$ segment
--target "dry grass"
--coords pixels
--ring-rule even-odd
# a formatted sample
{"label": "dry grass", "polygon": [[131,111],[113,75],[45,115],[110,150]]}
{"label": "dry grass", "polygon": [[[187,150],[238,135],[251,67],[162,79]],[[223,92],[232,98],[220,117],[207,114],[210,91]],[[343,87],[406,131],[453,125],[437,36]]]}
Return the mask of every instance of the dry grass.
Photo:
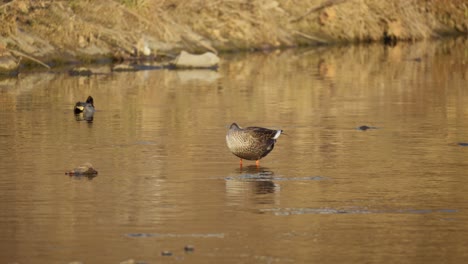
{"label": "dry grass", "polygon": [[[265,49],[284,46],[319,44],[346,41],[379,41],[385,37],[397,40],[413,40],[433,37],[446,32],[468,32],[467,18],[468,6],[463,0],[440,1],[404,0],[387,1],[383,0],[318,0],[302,1],[280,0],[275,1],[259,0],[193,0],[189,1],[171,0],[108,0],[98,1],[82,0],[60,1],[40,0],[36,1],[14,0],[0,5],[0,35],[5,38],[0,41],[1,45],[39,56],[45,56],[53,50],[59,49],[70,56],[82,54],[108,54],[129,56],[136,53],[141,45],[147,45],[153,52],[164,53],[186,49],[190,51],[250,49]],[[28,40],[28,36],[18,33],[19,27],[24,32],[31,33],[40,40]]]}

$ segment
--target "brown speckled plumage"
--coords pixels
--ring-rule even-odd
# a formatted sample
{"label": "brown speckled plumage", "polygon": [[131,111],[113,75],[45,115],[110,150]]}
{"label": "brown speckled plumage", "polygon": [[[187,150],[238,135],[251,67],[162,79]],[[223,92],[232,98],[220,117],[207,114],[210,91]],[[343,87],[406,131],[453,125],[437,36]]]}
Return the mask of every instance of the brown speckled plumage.
{"label": "brown speckled plumage", "polygon": [[274,130],[265,128],[257,127],[249,127],[243,128],[239,127],[235,122],[230,127],[228,133],[227,131],[226,140],[228,147],[232,153],[242,159],[251,160],[259,160],[269,154],[273,150],[276,139],[280,136],[283,131],[281,130]]}

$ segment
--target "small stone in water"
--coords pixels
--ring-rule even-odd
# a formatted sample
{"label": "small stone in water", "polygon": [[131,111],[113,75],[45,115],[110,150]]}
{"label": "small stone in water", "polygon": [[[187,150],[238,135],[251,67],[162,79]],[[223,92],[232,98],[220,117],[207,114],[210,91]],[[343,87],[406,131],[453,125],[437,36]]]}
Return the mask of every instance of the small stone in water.
{"label": "small stone in water", "polygon": [[184,248],[185,251],[188,252],[193,252],[194,250],[194,246],[190,245],[186,245]]}
{"label": "small stone in water", "polygon": [[363,126],[360,126],[356,129],[363,131],[365,131],[371,129],[377,129],[377,127],[373,127],[365,125],[361,125]]}
{"label": "small stone in water", "polygon": [[161,255],[164,256],[172,256],[172,252],[168,251],[162,251]]}
{"label": "small stone in water", "polygon": [[71,176],[76,175],[74,176],[85,175],[95,175],[99,173],[93,168],[93,167],[91,163],[84,163],[84,164],[70,171],[65,172],[66,175],[70,175]]}

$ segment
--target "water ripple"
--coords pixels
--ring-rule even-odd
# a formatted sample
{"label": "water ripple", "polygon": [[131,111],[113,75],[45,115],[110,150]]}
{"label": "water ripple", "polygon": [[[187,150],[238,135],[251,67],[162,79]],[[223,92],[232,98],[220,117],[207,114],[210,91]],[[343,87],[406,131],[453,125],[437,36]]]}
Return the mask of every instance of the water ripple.
{"label": "water ripple", "polygon": [[324,208],[272,208],[268,209],[260,209],[260,212],[267,213],[271,213],[278,216],[298,215],[313,214],[381,214],[385,213],[402,214],[419,214],[442,213],[458,213],[458,209],[397,209],[381,210],[377,209],[373,210],[361,208],[346,209]]}
{"label": "water ripple", "polygon": [[132,237],[149,237],[170,238],[182,238],[186,237],[199,238],[224,238],[224,233],[215,233],[199,234],[201,233],[195,234],[183,234],[163,233],[129,233],[125,236]]}
{"label": "water ripple", "polygon": [[261,173],[257,174],[243,174],[238,176],[228,177],[224,178],[227,180],[249,181],[302,181],[317,181],[328,180],[329,178],[321,176],[317,176],[295,177],[290,177],[272,176],[269,174],[264,174]]}

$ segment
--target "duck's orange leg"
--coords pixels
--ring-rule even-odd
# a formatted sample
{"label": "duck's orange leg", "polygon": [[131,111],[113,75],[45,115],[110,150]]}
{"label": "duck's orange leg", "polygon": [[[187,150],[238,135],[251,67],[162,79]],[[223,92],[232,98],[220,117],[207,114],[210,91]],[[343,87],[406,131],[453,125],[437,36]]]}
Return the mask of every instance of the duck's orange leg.
{"label": "duck's orange leg", "polygon": [[260,163],[259,160],[256,160],[256,165],[258,168]]}
{"label": "duck's orange leg", "polygon": [[240,167],[242,167],[243,163],[241,158],[240,161]]}

